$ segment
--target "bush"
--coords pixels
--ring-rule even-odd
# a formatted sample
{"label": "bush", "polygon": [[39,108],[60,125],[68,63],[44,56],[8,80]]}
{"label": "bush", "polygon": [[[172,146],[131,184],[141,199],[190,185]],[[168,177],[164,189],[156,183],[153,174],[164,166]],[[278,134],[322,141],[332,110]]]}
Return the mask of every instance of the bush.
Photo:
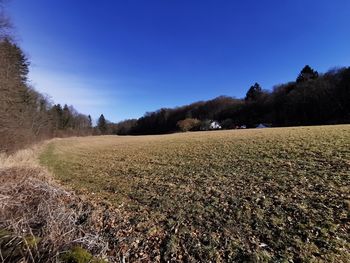
{"label": "bush", "polygon": [[80,247],[76,246],[77,247],[74,247],[70,250],[66,252],[62,255],[61,260],[66,263],[105,263],[106,261],[94,258],[88,251]]}
{"label": "bush", "polygon": [[186,118],[186,119],[178,121],[177,124],[177,126],[180,130],[184,132],[197,129],[200,125],[200,120],[192,118]]}

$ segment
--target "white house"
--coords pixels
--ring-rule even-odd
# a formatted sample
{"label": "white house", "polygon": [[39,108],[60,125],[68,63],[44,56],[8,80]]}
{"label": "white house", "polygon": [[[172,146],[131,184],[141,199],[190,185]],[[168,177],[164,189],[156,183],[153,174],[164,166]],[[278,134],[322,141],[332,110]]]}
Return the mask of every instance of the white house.
{"label": "white house", "polygon": [[261,123],[255,128],[267,128],[269,127]]}
{"label": "white house", "polygon": [[220,124],[216,121],[212,121],[210,124],[209,129],[213,130],[216,129],[221,129],[222,128]]}

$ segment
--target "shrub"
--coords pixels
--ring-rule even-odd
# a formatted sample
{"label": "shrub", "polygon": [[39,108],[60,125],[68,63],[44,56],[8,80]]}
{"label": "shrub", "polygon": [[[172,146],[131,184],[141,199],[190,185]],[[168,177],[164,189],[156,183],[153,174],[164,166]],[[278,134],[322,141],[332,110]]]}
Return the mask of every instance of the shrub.
{"label": "shrub", "polygon": [[178,128],[182,131],[184,132],[192,130],[194,130],[200,126],[200,120],[193,118],[186,118],[186,119],[178,121],[177,124]]}
{"label": "shrub", "polygon": [[74,247],[70,250],[66,252],[62,255],[61,260],[66,263],[105,263],[106,261],[99,259],[94,258],[88,251],[80,247],[76,246],[77,247]]}

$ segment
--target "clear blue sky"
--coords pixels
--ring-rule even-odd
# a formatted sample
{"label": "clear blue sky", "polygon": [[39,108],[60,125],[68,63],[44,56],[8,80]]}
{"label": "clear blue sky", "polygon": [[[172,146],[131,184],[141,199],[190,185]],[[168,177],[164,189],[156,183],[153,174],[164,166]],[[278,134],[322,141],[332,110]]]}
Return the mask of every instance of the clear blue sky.
{"label": "clear blue sky", "polygon": [[29,56],[32,63],[30,78],[37,90],[49,94],[55,102],[72,104],[80,111],[98,117],[101,112],[112,121],[141,116],[146,112],[165,107],[173,107],[222,95],[242,97],[253,82],[258,82],[266,89],[272,89],[273,85],[293,80],[304,65],[309,64],[318,71],[323,72],[334,66],[350,66],[350,0],[266,0],[224,1],[158,0],[89,1],[75,0],[11,0],[8,10],[16,27],[17,37],[22,47]]}

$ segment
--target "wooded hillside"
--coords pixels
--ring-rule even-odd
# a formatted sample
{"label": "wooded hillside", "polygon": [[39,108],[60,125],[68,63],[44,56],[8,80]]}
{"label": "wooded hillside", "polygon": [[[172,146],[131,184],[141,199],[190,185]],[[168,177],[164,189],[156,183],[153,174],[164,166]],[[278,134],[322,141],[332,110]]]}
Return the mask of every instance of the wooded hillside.
{"label": "wooded hillside", "polygon": [[322,75],[307,65],[301,71],[294,81],[275,86],[272,91],[265,90],[257,83],[250,87],[244,99],[238,99],[226,96],[221,96],[212,100],[196,102],[189,105],[171,109],[164,108],[154,112],[149,112],[137,120],[128,120],[117,124],[117,134],[156,134],[169,133],[181,130],[179,126],[185,120],[199,120],[198,125],[192,126],[192,130],[198,130],[202,128],[203,124],[211,120],[219,121],[223,129],[230,129],[242,126],[255,127],[260,123],[265,123],[274,127],[287,126],[314,125],[350,123],[350,68],[335,68]]}
{"label": "wooded hillside", "polygon": [[10,152],[16,150],[34,142],[44,139],[59,136],[84,135],[91,134],[92,130],[92,124],[91,117],[79,113],[71,106],[64,105],[63,107],[59,104],[53,105],[50,100],[38,92],[29,84],[28,79],[29,68],[30,62],[22,50],[11,37],[11,24],[0,4],[0,106],[0,152]]}

